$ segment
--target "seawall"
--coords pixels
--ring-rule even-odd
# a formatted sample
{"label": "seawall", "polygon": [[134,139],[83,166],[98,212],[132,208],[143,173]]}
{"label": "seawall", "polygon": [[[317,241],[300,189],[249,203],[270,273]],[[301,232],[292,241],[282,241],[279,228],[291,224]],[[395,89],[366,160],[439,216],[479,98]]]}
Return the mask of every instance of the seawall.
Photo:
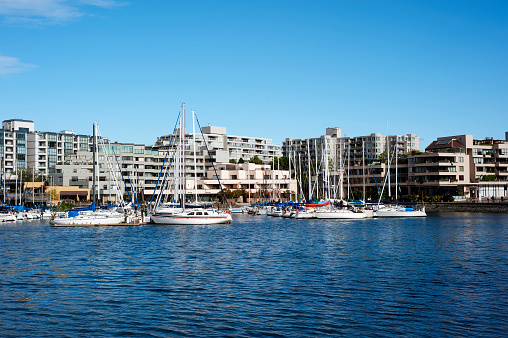
{"label": "seawall", "polygon": [[452,202],[445,203],[444,201],[439,203],[425,203],[426,211],[431,212],[443,211],[446,212],[478,212],[501,213],[508,213],[508,202],[481,203]]}

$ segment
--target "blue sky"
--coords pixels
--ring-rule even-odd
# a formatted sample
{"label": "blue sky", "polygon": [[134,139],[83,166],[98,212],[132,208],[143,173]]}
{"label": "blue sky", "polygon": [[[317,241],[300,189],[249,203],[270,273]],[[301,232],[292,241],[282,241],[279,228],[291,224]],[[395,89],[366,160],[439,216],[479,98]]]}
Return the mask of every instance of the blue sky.
{"label": "blue sky", "polygon": [[414,133],[423,138],[421,150],[437,137],[468,133],[478,138],[503,138],[508,128],[508,1],[282,1],[246,1],[36,0],[0,0],[0,110],[2,119],[20,118],[33,120],[40,131],[72,130],[80,134],[92,134],[92,121],[98,121],[102,135],[114,141],[153,144],[157,137],[171,132],[182,102],[195,111],[201,123],[227,127],[228,134],[271,138],[280,145],[286,137],[298,138],[316,137],[324,134],[326,127],[341,127],[344,136],[360,136],[375,132],[386,133],[386,118],[390,134]]}

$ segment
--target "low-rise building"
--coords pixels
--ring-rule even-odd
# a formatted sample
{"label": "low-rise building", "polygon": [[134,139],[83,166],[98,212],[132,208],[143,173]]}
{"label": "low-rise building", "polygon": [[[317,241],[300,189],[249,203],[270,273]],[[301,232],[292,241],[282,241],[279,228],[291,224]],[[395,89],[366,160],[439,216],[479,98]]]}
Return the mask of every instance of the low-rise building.
{"label": "low-rise building", "polygon": [[[393,161],[390,167],[391,192],[394,197],[396,185],[398,196],[405,195],[434,196],[452,195],[456,199],[469,199],[476,200],[480,199],[506,197],[508,186],[508,140],[480,139],[474,139],[472,135],[456,135],[458,136],[440,137],[427,146],[424,153],[414,153],[408,156],[400,153],[396,167]],[[387,192],[387,167],[386,159],[382,159],[365,164],[366,189],[372,195],[376,195],[378,189]],[[350,175],[350,188],[358,193],[363,187],[363,172],[361,163],[351,163],[349,171]]]}

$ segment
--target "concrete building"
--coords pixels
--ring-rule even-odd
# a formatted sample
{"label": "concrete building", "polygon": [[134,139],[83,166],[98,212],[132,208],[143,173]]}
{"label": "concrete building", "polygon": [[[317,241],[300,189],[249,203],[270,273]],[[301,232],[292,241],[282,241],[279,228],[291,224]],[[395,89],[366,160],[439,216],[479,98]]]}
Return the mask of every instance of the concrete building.
{"label": "concrete building", "polygon": [[[362,160],[363,153],[362,149],[365,148],[365,158],[374,159],[379,159],[383,153],[387,151],[387,137],[379,133],[373,133],[368,136],[350,137],[344,137],[343,140],[345,153],[349,152],[350,161],[358,161]],[[394,152],[395,146],[397,149],[397,154],[404,154],[419,150],[419,142],[420,138],[414,134],[407,134],[405,135],[392,135],[388,136],[389,147],[391,156]]]}
{"label": "concrete building", "polygon": [[[456,199],[479,199],[507,197],[508,181],[508,141],[490,138],[482,139],[474,139],[472,135],[456,135],[458,136],[441,137],[429,144],[423,153],[400,157],[398,161],[396,175],[394,162],[390,167],[391,188],[392,196],[395,196],[395,177],[397,177],[398,187],[398,196],[407,195],[432,196],[450,194]],[[349,177],[350,189],[356,191],[355,199],[363,188],[363,168],[365,168],[366,184],[366,190],[371,192],[367,195],[377,195],[377,189],[381,190],[385,181],[388,166],[385,159],[374,161],[362,167],[362,163],[351,163],[349,170]],[[389,189],[385,187],[385,192]]]}
{"label": "concrete building", "polygon": [[[197,181],[197,188],[198,200],[207,200],[211,200],[221,192],[219,181],[223,189],[230,190],[243,191],[242,202],[247,202],[250,195],[251,202],[263,200],[272,200],[287,199],[296,189],[296,180],[290,178],[289,171],[279,170],[271,170],[271,166],[266,164],[261,165],[252,163],[235,164],[223,163],[216,166],[217,174],[213,168],[208,169],[206,178]],[[191,193],[197,193],[193,188],[193,182],[191,182]]]}
{"label": "concrete building", "polygon": [[[154,146],[149,146],[127,143],[109,143],[105,138],[103,142],[99,141],[98,152],[98,186],[98,191],[102,202],[116,202],[122,195],[124,200],[137,200],[137,202],[145,202],[151,200],[157,185],[163,164],[168,167],[178,143],[178,129],[174,135],[168,135],[159,138]],[[242,159],[246,161],[255,156],[268,163],[275,157],[281,157],[281,146],[273,145],[271,140],[261,138],[232,136],[226,134],[226,128],[209,126],[203,128],[203,134],[186,134],[186,147],[185,174],[189,196],[194,188],[194,177],[201,182],[198,192],[200,199],[210,200],[215,198],[218,190],[212,193],[213,182],[207,182],[208,172],[213,169],[212,163],[222,163],[229,164],[230,160]],[[92,152],[77,149],[67,155],[64,161],[56,164],[55,169],[50,175],[56,185],[66,185],[92,189]],[[164,195],[169,196],[172,192],[170,188],[164,188]],[[170,180],[174,175],[173,168],[169,172]],[[224,183],[226,190],[231,188],[228,184]],[[157,192],[162,188],[158,185]],[[132,196],[133,190],[136,197]]]}
{"label": "concrete building", "polygon": [[75,135],[73,131],[63,131],[59,133],[51,132],[44,132],[34,131],[34,121],[18,119],[12,119],[3,121],[0,133],[0,156],[3,160],[2,167],[6,173],[12,173],[19,169],[34,169],[35,172],[42,175],[48,175],[51,169],[59,162],[63,162],[66,155],[75,153],[79,150],[86,150],[90,149],[91,143],[90,137],[86,135]]}
{"label": "concrete building", "polygon": [[327,156],[330,158],[336,158],[339,147],[339,142],[341,138],[341,128],[326,128],[326,134],[317,138],[299,139],[286,138],[282,146],[282,155],[285,157],[291,157],[296,160],[300,157],[303,160],[308,160],[310,156],[310,161],[316,161],[314,160],[322,161]]}
{"label": "concrete building", "polygon": [[61,131],[60,133],[50,132],[35,132],[27,134],[28,147],[27,168],[32,169],[42,175],[46,175],[53,172],[55,165],[64,161],[66,156],[77,153],[77,151],[86,151],[90,149],[91,145],[91,138],[87,135],[77,135],[72,131]]}
{"label": "concrete building", "polygon": [[[143,145],[128,143],[107,143],[98,147],[98,190],[99,200],[103,203],[111,202],[116,203],[121,199],[128,201],[132,200],[140,203],[150,198],[151,194],[155,188],[165,154]],[[49,175],[57,186],[72,186],[80,188],[86,188],[93,192],[93,153],[89,151],[80,151],[66,156],[65,161],[56,165],[54,172]]]}
{"label": "concrete building", "polygon": [[[387,136],[379,133],[373,133],[367,136],[349,137],[341,137],[341,128],[326,128],[326,134],[318,138],[300,139],[287,138],[283,143],[283,156],[288,157],[290,153],[298,154],[303,158],[308,158],[308,153],[307,148],[310,148],[310,155],[311,161],[324,159],[324,150],[326,144],[328,158],[334,158],[339,156],[340,149],[342,148],[344,158],[349,157],[351,161],[358,161],[362,159],[364,147],[365,151],[365,158],[374,159],[379,159],[383,153],[387,151]],[[419,144],[420,138],[414,134],[408,134],[404,135],[389,135],[390,154],[396,146],[399,154],[408,153],[415,150],[419,150]]]}
{"label": "concrete building", "polygon": [[2,121],[2,129],[0,132],[0,153],[2,174],[7,173],[15,173],[17,169],[23,169],[27,168],[27,140],[29,133],[34,133],[34,122],[29,120],[15,119],[11,119]]}
{"label": "concrete building", "polygon": [[[202,128],[202,133],[186,133],[186,138],[187,152],[188,156],[193,157],[194,153],[194,139],[196,144],[196,155],[201,161],[197,161],[205,164],[211,161],[218,163],[229,163],[231,159],[237,162],[241,159],[247,162],[256,155],[264,163],[271,163],[274,157],[281,157],[282,153],[281,146],[273,144],[271,139],[260,138],[245,136],[227,135],[226,128],[213,126],[207,126]],[[179,132],[177,128],[176,133],[159,137],[154,147],[160,150],[166,151],[173,137],[173,146],[178,143],[178,136]],[[204,176],[206,172],[205,166],[200,168],[200,173]]]}

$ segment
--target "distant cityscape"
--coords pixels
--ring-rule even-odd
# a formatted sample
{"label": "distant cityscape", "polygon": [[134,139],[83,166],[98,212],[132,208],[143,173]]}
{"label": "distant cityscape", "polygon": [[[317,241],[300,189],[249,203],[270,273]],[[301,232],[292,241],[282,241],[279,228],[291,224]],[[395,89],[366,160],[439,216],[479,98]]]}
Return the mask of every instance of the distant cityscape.
{"label": "distant cityscape", "polygon": [[[264,199],[298,199],[341,198],[356,199],[367,198],[376,199],[382,194],[410,198],[420,198],[432,196],[451,196],[455,199],[473,200],[506,197],[508,182],[508,131],[504,140],[491,138],[474,139],[472,135],[443,136],[432,142],[420,153],[420,138],[414,134],[385,136],[379,133],[353,137],[342,137],[340,128],[326,128],[324,135],[303,139],[286,138],[282,145],[273,144],[271,139],[226,134],[226,128],[208,125],[197,133],[186,133],[186,184],[190,199],[197,198],[203,201],[214,201],[221,190],[230,191],[237,202],[258,201]],[[92,168],[93,135],[76,135],[72,130],[56,132],[40,132],[35,130],[35,123],[29,120],[12,119],[3,121],[0,136],[0,149],[3,199],[12,198],[24,176],[23,185],[19,191],[32,196],[33,204],[47,202],[47,188],[56,190],[52,200],[88,200],[93,189]],[[129,188],[141,202],[149,202],[155,191],[170,195],[171,191],[158,186],[157,182],[168,157],[175,149],[172,140],[178,136],[176,131],[172,134],[159,136],[153,145],[111,142],[105,137],[98,135],[98,192],[102,203],[114,202],[129,195]],[[37,178],[38,184],[30,182],[26,172]],[[391,181],[388,189],[386,177],[389,171]]]}

